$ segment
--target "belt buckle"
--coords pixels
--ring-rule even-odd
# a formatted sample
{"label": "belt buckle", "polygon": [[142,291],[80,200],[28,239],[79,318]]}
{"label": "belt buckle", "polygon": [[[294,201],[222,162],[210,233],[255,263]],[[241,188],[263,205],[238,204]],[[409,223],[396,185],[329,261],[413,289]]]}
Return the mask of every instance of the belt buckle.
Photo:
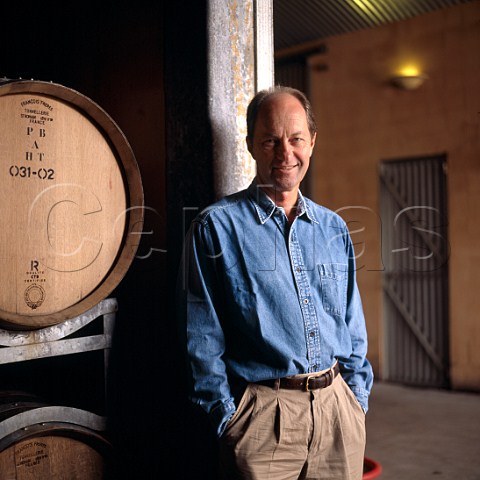
{"label": "belt buckle", "polygon": [[313,375],[308,375],[306,378],[305,387],[305,391],[307,392],[311,391],[309,387],[309,383],[310,379],[315,378],[318,376],[315,374]]}

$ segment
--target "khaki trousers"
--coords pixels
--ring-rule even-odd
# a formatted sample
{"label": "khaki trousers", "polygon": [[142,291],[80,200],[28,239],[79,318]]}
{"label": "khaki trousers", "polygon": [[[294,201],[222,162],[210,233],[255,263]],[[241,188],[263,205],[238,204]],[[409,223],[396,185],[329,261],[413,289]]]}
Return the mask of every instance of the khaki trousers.
{"label": "khaki trousers", "polygon": [[331,386],[309,392],[296,390],[278,389],[256,384],[249,384],[239,403],[237,410],[228,424],[225,432],[220,440],[220,479],[225,480],[350,480],[361,480],[363,475],[363,464],[365,448],[365,416],[362,408],[341,375],[337,375]]}

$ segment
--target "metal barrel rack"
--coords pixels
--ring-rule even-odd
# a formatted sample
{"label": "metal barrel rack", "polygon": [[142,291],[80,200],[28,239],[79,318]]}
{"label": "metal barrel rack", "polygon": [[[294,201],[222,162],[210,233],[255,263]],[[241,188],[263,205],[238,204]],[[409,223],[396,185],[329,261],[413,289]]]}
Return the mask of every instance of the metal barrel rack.
{"label": "metal barrel rack", "polygon": [[[77,407],[52,404],[51,399],[44,401],[34,393],[30,394],[21,392],[0,392],[0,471],[8,473],[13,478],[24,478],[53,479],[58,478],[101,479],[105,478],[111,446],[107,438],[107,381],[109,360],[116,314],[118,307],[116,299],[109,298],[102,301],[83,314],[54,325],[34,330],[0,330],[0,370],[8,364],[58,357],[60,362],[62,356],[103,350],[103,367],[105,416]],[[95,323],[96,329],[89,328]]]}

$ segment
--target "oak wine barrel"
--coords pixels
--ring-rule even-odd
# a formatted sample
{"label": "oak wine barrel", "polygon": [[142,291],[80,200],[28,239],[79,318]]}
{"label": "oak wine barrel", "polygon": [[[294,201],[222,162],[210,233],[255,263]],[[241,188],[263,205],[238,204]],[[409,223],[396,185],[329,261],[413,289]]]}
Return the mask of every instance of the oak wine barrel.
{"label": "oak wine barrel", "polygon": [[91,99],[67,87],[49,82],[22,80],[0,81],[0,190],[2,194],[0,205],[0,323],[2,327],[16,329],[32,329],[53,325],[82,314],[108,296],[121,281],[135,257],[143,222],[143,192],[141,178],[134,154],[124,134],[110,116]]}
{"label": "oak wine barrel", "polygon": [[101,427],[102,418],[86,411],[64,407],[51,406],[34,396],[24,392],[0,392],[0,477],[5,479],[30,480],[74,479],[79,480],[101,480],[107,478],[111,461],[112,446],[102,432],[95,430]]}

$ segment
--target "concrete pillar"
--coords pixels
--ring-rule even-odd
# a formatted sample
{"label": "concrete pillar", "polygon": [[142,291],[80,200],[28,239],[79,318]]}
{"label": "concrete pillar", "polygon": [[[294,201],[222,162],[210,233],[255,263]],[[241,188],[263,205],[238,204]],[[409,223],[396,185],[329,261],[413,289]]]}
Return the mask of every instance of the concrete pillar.
{"label": "concrete pillar", "polygon": [[240,2],[236,0],[209,0],[207,17],[208,59],[208,104],[213,146],[213,177],[215,197],[218,198],[247,187],[255,175],[256,167],[246,148],[245,138],[247,133],[246,120],[246,111],[248,103],[257,90],[273,85],[273,29],[272,0],[247,0]]}

